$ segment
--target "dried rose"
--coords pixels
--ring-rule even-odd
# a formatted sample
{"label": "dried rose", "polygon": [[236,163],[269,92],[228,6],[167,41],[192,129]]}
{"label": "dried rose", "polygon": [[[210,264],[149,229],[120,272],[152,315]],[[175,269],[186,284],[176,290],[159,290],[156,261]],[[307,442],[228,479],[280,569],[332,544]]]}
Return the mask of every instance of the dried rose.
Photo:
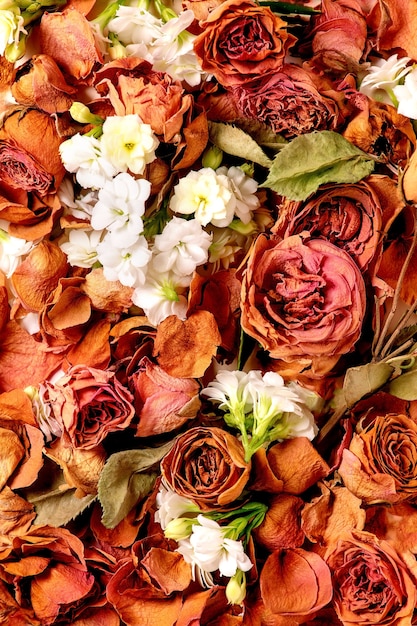
{"label": "dried rose", "polygon": [[177,438],[171,450],[161,461],[161,474],[171,489],[180,495],[193,501],[202,510],[210,510],[230,504],[240,496],[248,480],[251,464],[244,461],[244,452],[242,444],[232,435],[220,428],[215,427],[209,428],[197,427],[188,430]]}
{"label": "dried rose", "polygon": [[416,588],[407,567],[388,541],[378,539],[375,535],[362,531],[353,531],[329,550],[326,560],[331,570],[334,590],[333,603],[339,618],[345,626],[356,626],[359,622],[364,626],[376,624],[387,626],[400,626],[400,624],[410,624],[417,597]]}
{"label": "dried rose", "polygon": [[90,24],[83,14],[73,7],[68,7],[62,12],[43,12],[39,30],[39,40],[42,53],[52,57],[69,81],[80,83],[88,82],[93,71],[99,67],[103,60],[97,44]]}
{"label": "dried rose", "polygon": [[0,185],[29,192],[37,192],[41,197],[57,190],[65,174],[65,169],[61,161],[58,148],[63,139],[59,135],[53,117],[35,109],[29,109],[23,112],[20,108],[12,111],[5,119],[0,130],[0,161],[2,165],[0,172]]}
{"label": "dried rose", "polygon": [[240,84],[260,75],[277,71],[282,65],[288,49],[295,43],[296,39],[284,29],[286,23],[277,16],[267,7],[261,7],[250,0],[227,0],[210,12],[206,20],[199,24],[204,31],[194,40],[194,49],[201,63],[203,69],[209,74],[213,74],[220,84],[227,87]]}
{"label": "dried rose", "polygon": [[322,186],[319,191],[309,198],[305,203],[285,200],[279,205],[279,218],[273,229],[273,233],[283,238],[306,231],[310,233],[312,238],[323,238],[348,252],[362,270],[366,270],[380,248],[381,238],[382,214],[381,200],[378,195],[378,177],[370,177],[369,181],[364,179],[355,184],[331,184]]}
{"label": "dried rose", "polygon": [[[47,526],[34,526],[27,534],[2,536],[0,540],[1,555],[0,564],[1,577],[14,591],[16,602],[24,609],[32,608],[40,623],[46,626],[58,622],[60,616],[65,615],[72,604],[81,600],[89,593],[94,583],[94,577],[88,570],[84,556],[84,546],[81,540],[66,529]],[[21,624],[32,623],[22,621],[17,623]]]}
{"label": "dried rose", "polygon": [[26,106],[34,106],[41,110],[51,114],[56,113],[62,113],[66,111],[70,108],[73,101],[72,97],[76,92],[76,88],[67,84],[63,75],[53,58],[44,54],[34,55],[34,56],[23,65],[18,68],[15,81],[11,86],[12,94],[17,102]]}
{"label": "dried rose", "polygon": [[182,593],[189,585],[191,581],[191,567],[175,549],[175,542],[169,541],[162,535],[153,535],[135,543],[132,547],[132,558],[121,563],[119,568],[108,582],[107,589],[107,597],[127,626],[139,626],[149,620],[149,615],[155,615],[155,623],[173,626],[177,621],[183,604]]}
{"label": "dried rose", "polygon": [[322,0],[320,14],[312,18],[311,27],[313,62],[320,67],[345,74],[358,68],[358,64],[364,52],[367,38],[367,25],[366,16],[362,3],[357,0]]}
{"label": "dried rose", "polygon": [[410,119],[398,113],[394,106],[367,98],[361,106],[361,110],[350,121],[342,134],[349,141],[367,153],[375,155],[384,161],[401,167],[405,167],[416,146],[416,136]]}
{"label": "dried rose", "polygon": [[242,311],[242,326],[246,333],[258,340],[272,358],[295,364],[305,373],[313,377],[321,377],[331,370],[342,355],[350,351],[360,336],[366,304],[364,280],[358,267],[347,253],[326,240],[310,239],[307,232],[281,240],[260,235],[254,244],[243,280],[241,301]]}
{"label": "dried rose", "polygon": [[65,429],[64,435],[74,448],[80,448],[86,450],[92,449],[105,439],[109,433],[123,430],[129,426],[134,416],[133,395],[118,381],[113,372],[79,365],[69,369],[66,375],[53,384],[48,382],[49,401],[56,419],[62,422]]}
{"label": "dried rose", "polygon": [[345,109],[343,93],[335,89],[328,79],[298,66],[290,64],[284,64],[280,70],[269,74],[262,75],[251,81],[238,86],[233,92],[242,116],[260,121],[271,127],[274,132],[282,135],[286,138],[290,138],[316,130],[335,130],[343,122]]}
{"label": "dried rose", "polygon": [[417,501],[417,424],[410,418],[404,415],[384,414],[373,419],[369,425],[353,436],[348,450],[344,450],[341,464],[338,470],[347,487],[357,496],[367,503],[384,502],[397,502],[405,500]]}
{"label": "dried rose", "polygon": [[150,125],[154,133],[163,137],[164,142],[177,142],[186,119],[186,115],[194,103],[191,94],[186,94],[180,82],[174,80],[166,73],[153,71],[150,64],[145,60],[132,57],[128,57],[108,63],[95,74],[95,85],[98,92],[103,95],[107,95],[115,109],[117,115],[138,114],[142,122]]}
{"label": "dried rose", "polygon": [[200,386],[197,381],[191,378],[180,378],[172,377],[156,364],[151,361],[147,356],[141,360],[138,370],[130,378],[131,387],[133,391],[136,412],[139,417],[139,423],[135,434],[141,438],[172,431],[180,427],[189,420],[195,418],[200,407],[201,403],[198,395]]}

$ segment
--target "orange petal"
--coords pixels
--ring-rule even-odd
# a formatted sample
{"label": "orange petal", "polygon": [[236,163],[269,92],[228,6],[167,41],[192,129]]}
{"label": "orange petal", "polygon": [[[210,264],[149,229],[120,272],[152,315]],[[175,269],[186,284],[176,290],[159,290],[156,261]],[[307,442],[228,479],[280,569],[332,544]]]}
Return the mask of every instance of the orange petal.
{"label": "orange petal", "polygon": [[281,548],[291,548],[300,547],[303,543],[305,539],[305,535],[301,527],[301,510],[304,505],[303,500],[299,497],[287,494],[284,494],[273,497],[270,503],[264,520],[260,526],[254,529],[255,541],[270,551]]}
{"label": "orange petal", "polygon": [[44,240],[39,243],[28,255],[24,261],[20,264],[13,274],[12,281],[14,287],[24,307],[31,311],[40,311],[50,297],[53,290],[57,287],[59,279],[65,276],[69,267],[66,255],[60,250],[59,246],[48,241]]}
{"label": "orange petal", "polygon": [[7,455],[3,453],[0,459],[0,489],[2,489],[24,456],[25,450],[17,434],[11,430],[4,428],[0,428],[0,449],[3,451],[7,451]]}
{"label": "orange petal", "polygon": [[330,570],[326,563],[318,554],[304,550],[300,548],[285,550],[278,550],[272,553],[267,559],[260,575],[260,588],[265,607],[275,614],[294,616],[306,616],[312,614],[329,603],[333,592]]}
{"label": "orange petal", "polygon": [[[217,347],[221,344],[221,337],[213,315],[207,311],[202,310],[192,314],[184,322],[175,316],[170,316],[161,322],[158,326],[154,344],[153,356],[157,358],[159,364],[169,375],[180,378],[200,378],[209,366],[217,351]],[[181,354],[181,360],[177,356]]]}
{"label": "orange petal", "polygon": [[[346,487],[359,498],[368,504],[389,502],[393,503],[400,499],[396,491],[396,487],[394,478],[388,474],[378,473],[371,475],[363,468],[360,460],[354,453],[347,449],[343,450],[342,461],[338,469],[338,471]],[[357,441],[359,446],[363,442]]]}
{"label": "orange petal", "polygon": [[24,534],[29,528],[36,516],[35,507],[6,486],[0,493],[0,535],[15,534]]}
{"label": "orange petal", "polygon": [[273,446],[267,453],[267,457],[272,470],[277,477],[284,482],[283,489],[287,493],[298,494],[302,493],[318,481],[329,474],[330,468],[308,439],[304,437],[297,437],[295,438],[286,440]]}
{"label": "orange petal", "polygon": [[365,510],[361,508],[362,501],[358,498],[345,487],[337,486],[332,488],[324,485],[322,487],[322,495],[313,499],[310,503],[306,503],[301,514],[302,520],[302,527],[309,541],[323,545],[336,542],[346,529],[352,529],[363,530],[366,519],[366,514]]}
{"label": "orange petal", "polygon": [[172,552],[156,547],[152,547],[142,560],[142,565],[151,577],[158,585],[165,594],[168,595],[175,591],[183,591],[191,584],[191,567],[178,552]]}
{"label": "orange petal", "polygon": [[104,278],[102,268],[90,271],[87,275],[85,282],[82,286],[83,292],[87,294],[91,300],[92,306],[96,309],[114,313],[125,313],[132,305],[131,296],[134,289],[123,286],[119,281],[109,281]]}

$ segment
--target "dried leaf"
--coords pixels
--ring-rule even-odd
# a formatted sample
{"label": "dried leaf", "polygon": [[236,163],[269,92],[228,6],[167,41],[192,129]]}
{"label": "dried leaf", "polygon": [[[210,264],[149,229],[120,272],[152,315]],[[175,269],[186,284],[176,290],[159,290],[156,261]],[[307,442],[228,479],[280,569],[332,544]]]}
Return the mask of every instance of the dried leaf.
{"label": "dried leaf", "polygon": [[133,506],[150,492],[159,473],[151,470],[165,455],[171,449],[172,441],[160,447],[135,450],[128,450],[115,453],[110,456],[101,473],[98,486],[98,496],[103,509],[102,524],[108,528],[113,528],[129,513]]}
{"label": "dried leaf", "polygon": [[90,506],[97,497],[93,494],[89,494],[81,498],[75,496],[75,489],[70,489],[63,491],[57,490],[53,492],[48,492],[43,495],[33,499],[27,498],[35,507],[36,513],[35,524],[40,526],[48,524],[57,527],[64,526],[74,519]]}
{"label": "dried leaf", "polygon": [[386,363],[381,362],[379,363],[369,363],[362,366],[350,368],[346,371],[343,388],[343,391],[346,403],[349,408],[353,406],[362,398],[367,395],[376,391],[388,381],[394,370],[392,366]]}
{"label": "dried leaf", "polygon": [[276,155],[267,178],[261,187],[267,187],[292,200],[304,200],[324,183],[332,182],[339,183],[354,183],[369,175],[373,170],[375,162],[370,156],[355,146],[338,133],[331,131],[315,131],[297,137],[288,144]]}
{"label": "dried leaf", "polygon": [[209,122],[209,133],[211,142],[228,154],[239,157],[243,159],[257,163],[266,168],[271,167],[273,163],[260,147],[256,141],[248,134],[239,128],[230,124],[219,123],[215,122]]}
{"label": "dried leaf", "polygon": [[417,369],[406,372],[389,383],[388,388],[389,393],[398,398],[409,401],[417,400]]}

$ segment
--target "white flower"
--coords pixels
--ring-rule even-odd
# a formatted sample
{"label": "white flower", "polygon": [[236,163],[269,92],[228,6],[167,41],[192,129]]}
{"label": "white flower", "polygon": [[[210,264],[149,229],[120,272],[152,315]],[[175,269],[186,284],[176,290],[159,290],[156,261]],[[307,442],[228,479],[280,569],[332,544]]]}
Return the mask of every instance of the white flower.
{"label": "white flower", "polygon": [[387,59],[377,59],[373,65],[369,67],[368,72],[360,84],[359,91],[371,98],[375,100],[389,104],[393,104],[393,97],[392,99],[393,90],[411,69],[407,65],[411,59],[406,57],[398,59],[398,55],[394,54]]}
{"label": "white flower", "polygon": [[252,568],[252,564],[249,558],[244,551],[242,541],[232,540],[227,537],[227,527],[222,528],[218,523],[201,515],[197,515],[197,519],[199,523],[192,526],[192,532],[189,538],[179,540],[177,551],[183,555],[185,561],[189,563],[194,567],[196,566],[206,572],[219,571],[222,576],[230,577],[234,575],[238,569],[245,572]]}
{"label": "white flower", "polygon": [[173,491],[162,482],[156,497],[156,504],[158,508],[154,516],[156,522],[160,524],[162,529],[165,530],[169,522],[181,516],[186,513],[195,512],[199,511],[198,507],[191,501]]}
{"label": "white flower", "polygon": [[108,240],[113,247],[120,248],[128,248],[134,244],[143,230],[142,216],[145,210],[145,203],[150,193],[151,186],[150,182],[144,179],[137,180],[127,173],[120,173],[113,180],[106,182],[105,186],[99,191],[98,200],[93,209],[91,219],[91,225],[96,230],[108,229],[110,235]]}
{"label": "white flower", "polygon": [[24,27],[24,21],[17,6],[13,1],[7,0],[2,0],[0,3],[0,55],[3,56],[5,54],[7,47],[13,44],[17,45],[19,41],[19,33],[28,34]]}
{"label": "white flower", "polygon": [[404,80],[404,84],[395,86],[393,89],[394,94],[398,101],[397,111],[401,114],[412,119],[417,119],[417,66],[414,66],[412,70],[407,75]]}
{"label": "white flower", "polygon": [[154,255],[153,262],[155,269],[161,272],[166,272],[170,270],[180,276],[184,276],[191,275],[198,266],[206,262],[208,258],[208,250],[211,243],[211,237],[208,233],[204,231],[200,223],[195,219],[187,220],[174,216],[166,225],[161,234],[155,236],[153,252]]}
{"label": "white flower", "polygon": [[129,170],[135,174],[143,174],[146,165],[155,159],[155,151],[159,144],[159,142],[155,136],[150,125],[142,123],[138,115],[132,114],[123,116],[109,116],[105,121],[103,125],[103,133],[100,138],[100,142],[103,155],[111,162],[118,172],[125,172]]}
{"label": "white flower", "polygon": [[77,134],[60,144],[59,150],[62,162],[67,171],[75,174],[77,182],[84,188],[100,188],[109,180],[117,174],[117,170],[111,162],[102,154],[100,142],[94,137],[86,135]]}
{"label": "white flower", "polygon": [[230,370],[220,370],[216,375],[215,379],[210,382],[207,387],[202,390],[201,394],[214,401],[219,402],[219,409],[232,412],[242,411],[246,413],[251,411],[252,403],[248,390],[249,375],[241,370],[228,371]]}
{"label": "white flower", "polygon": [[182,279],[171,272],[160,273],[150,264],[146,278],[146,282],[135,289],[132,296],[133,303],[142,308],[149,321],[152,325],[156,326],[170,315],[176,315],[179,319],[186,320],[187,305],[188,307],[187,298],[183,295],[184,289],[189,283],[189,279],[186,278]]}
{"label": "white flower", "polygon": [[6,231],[0,228],[0,270],[4,273],[7,278],[10,278],[20,263],[22,257],[29,253],[34,246],[34,242],[9,235]]}
{"label": "white flower", "polygon": [[110,281],[119,281],[122,285],[130,287],[136,287],[144,283],[148,264],[152,254],[148,248],[148,242],[144,236],[139,236],[133,245],[122,248],[117,248],[113,247],[109,239],[110,235],[109,232],[97,246],[98,258],[103,267],[103,273],[106,279]]}
{"label": "white flower", "polygon": [[213,264],[213,271],[216,271],[220,269],[228,269],[231,264],[235,262],[238,254],[241,253],[248,241],[248,238],[236,231],[229,228],[217,228],[213,227],[210,231],[212,235],[213,239],[209,249],[209,257],[208,261]]}
{"label": "white flower", "polygon": [[148,46],[156,39],[161,36],[162,20],[154,16],[142,7],[120,6],[116,13],[116,17],[109,21],[107,27],[108,31],[115,33],[120,41],[126,45],[133,44],[144,44]]}
{"label": "white flower", "polygon": [[258,208],[260,203],[258,198],[255,194],[257,190],[258,184],[254,179],[246,175],[244,171],[239,167],[233,166],[229,168],[224,166],[217,169],[215,173],[226,175],[230,180],[232,189],[236,199],[235,214],[245,225],[251,221],[253,214],[252,212]]}
{"label": "white flower", "polygon": [[67,256],[68,258],[68,262],[73,266],[85,268],[91,268],[98,260],[97,247],[100,241],[102,235],[102,231],[90,231],[88,232],[84,230],[73,229],[70,230],[68,235],[69,241],[60,244],[60,247]]}
{"label": "white flower", "polygon": [[171,199],[170,206],[173,212],[188,215],[194,214],[195,218],[205,227],[209,222],[218,227],[227,227],[232,221],[236,204],[236,200],[232,190],[229,178],[222,174],[218,174],[210,168],[203,168],[198,171],[191,171],[185,177],[181,178],[174,188],[174,193]]}
{"label": "white flower", "polygon": [[56,417],[51,408],[50,396],[49,395],[50,389],[53,395],[53,385],[52,388],[47,380],[44,384],[40,383],[38,389],[34,386],[26,387],[24,391],[31,401],[33,410],[37,423],[47,442],[51,441],[55,437],[61,437],[64,430],[62,419]]}

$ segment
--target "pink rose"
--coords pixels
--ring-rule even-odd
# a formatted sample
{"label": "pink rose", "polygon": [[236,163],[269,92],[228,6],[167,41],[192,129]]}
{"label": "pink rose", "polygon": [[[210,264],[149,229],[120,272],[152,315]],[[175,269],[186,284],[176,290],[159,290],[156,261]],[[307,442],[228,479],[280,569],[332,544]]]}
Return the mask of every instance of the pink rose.
{"label": "pink rose", "polygon": [[241,112],[246,117],[256,119],[270,126],[275,133],[279,133],[286,137],[292,137],[315,130],[332,130],[338,127],[344,118],[342,113],[344,96],[342,92],[338,92],[327,79],[295,65],[286,64],[279,70],[271,73],[258,76],[253,81],[242,84],[233,90]]}
{"label": "pink rose", "polygon": [[109,433],[123,430],[129,426],[134,416],[133,395],[120,383],[112,372],[78,365],[71,368],[64,377],[60,378],[55,384],[48,383],[49,402],[56,419],[64,425],[64,436],[68,438],[71,445],[75,448],[92,449],[102,442]]}
{"label": "pink rose", "polygon": [[330,371],[342,355],[350,351],[360,335],[366,304],[365,286],[360,270],[348,254],[326,240],[311,239],[306,232],[281,240],[260,235],[251,252],[242,285],[241,303],[242,311],[242,326],[245,332],[256,339],[272,358],[295,364],[312,377],[319,377]]}

